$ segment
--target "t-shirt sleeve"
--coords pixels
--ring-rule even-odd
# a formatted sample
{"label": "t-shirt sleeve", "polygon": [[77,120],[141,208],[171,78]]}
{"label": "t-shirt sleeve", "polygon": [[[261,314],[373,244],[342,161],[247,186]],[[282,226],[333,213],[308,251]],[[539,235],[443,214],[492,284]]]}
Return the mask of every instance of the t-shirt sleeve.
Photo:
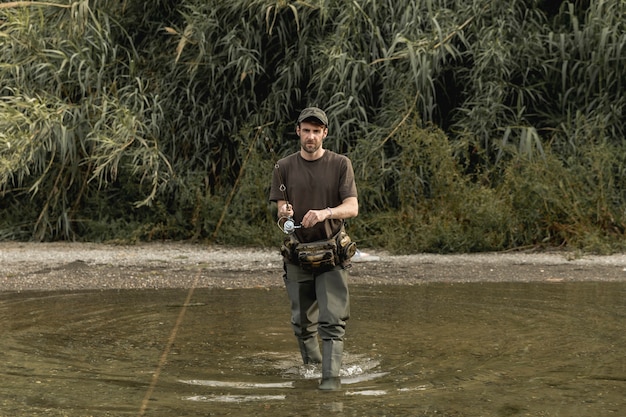
{"label": "t-shirt sleeve", "polygon": [[342,201],[349,197],[358,197],[353,168],[350,160],[346,157],[343,158],[345,166],[343,172],[342,180],[340,184],[339,194]]}

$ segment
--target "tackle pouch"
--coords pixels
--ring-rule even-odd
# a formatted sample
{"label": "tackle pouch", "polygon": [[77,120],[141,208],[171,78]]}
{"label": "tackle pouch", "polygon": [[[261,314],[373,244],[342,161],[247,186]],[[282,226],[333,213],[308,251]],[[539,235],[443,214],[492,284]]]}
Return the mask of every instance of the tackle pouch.
{"label": "tackle pouch", "polygon": [[343,225],[340,230],[335,239],[337,243],[339,263],[343,263],[350,260],[355,254],[357,249],[356,243],[352,241],[350,237],[346,232]]}
{"label": "tackle pouch", "polygon": [[296,261],[304,270],[331,269],[337,264],[337,243],[335,239],[319,241],[304,243],[300,243],[296,246],[295,251],[297,257]]}
{"label": "tackle pouch", "polygon": [[296,248],[298,246],[299,242],[295,237],[293,233],[291,233],[284,239],[280,249],[281,254],[283,257],[285,262],[297,263]]}
{"label": "tackle pouch", "polygon": [[325,240],[305,243],[301,243],[292,235],[285,239],[281,248],[281,252],[286,261],[290,261],[299,265],[304,269],[309,270],[330,269],[337,265],[346,264],[356,252],[356,245],[351,239],[342,226],[338,233],[329,240]]}

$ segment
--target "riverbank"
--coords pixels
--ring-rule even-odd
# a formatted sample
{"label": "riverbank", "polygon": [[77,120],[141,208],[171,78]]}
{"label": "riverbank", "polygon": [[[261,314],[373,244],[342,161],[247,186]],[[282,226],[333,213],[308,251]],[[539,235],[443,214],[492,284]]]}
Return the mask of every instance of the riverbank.
{"label": "riverbank", "polygon": [[[201,287],[242,288],[282,286],[282,260],[276,249],[236,248],[179,243],[145,243],[134,245],[115,245],[88,243],[44,243],[0,242],[0,291],[126,289],[144,289]],[[423,254],[396,256],[380,251],[364,250],[380,258],[376,262],[355,262],[350,270],[351,284],[392,285],[418,285],[433,282],[513,282],[626,281],[626,254],[605,256],[572,254],[568,252],[542,252],[490,253],[447,255]]]}

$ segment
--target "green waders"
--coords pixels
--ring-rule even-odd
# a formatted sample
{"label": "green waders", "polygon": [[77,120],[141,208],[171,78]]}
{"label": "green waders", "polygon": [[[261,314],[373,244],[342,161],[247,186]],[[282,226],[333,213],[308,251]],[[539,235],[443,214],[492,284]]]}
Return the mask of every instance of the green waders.
{"label": "green waders", "polygon": [[303,361],[304,364],[317,364],[322,363],[322,354],[321,354],[318,342],[317,335],[313,335],[313,336],[305,339],[299,338],[298,339],[299,346]]}
{"label": "green waders", "polygon": [[339,266],[327,271],[318,272],[304,270],[296,265],[286,263],[284,279],[287,291],[291,304],[291,321],[294,333],[297,337],[304,364],[320,362],[320,353],[317,337],[318,333],[322,340],[322,352],[321,356],[322,370],[322,381],[319,388],[323,390],[340,390],[340,379],[339,375],[343,354],[343,338],[345,334],[345,326],[350,314],[347,272],[343,267]]}
{"label": "green waders", "polygon": [[342,361],[343,349],[343,341],[339,340],[323,340],[322,350],[323,354],[322,367],[322,379],[318,389],[322,390],[331,391],[336,391],[341,389],[341,382],[339,374]]}

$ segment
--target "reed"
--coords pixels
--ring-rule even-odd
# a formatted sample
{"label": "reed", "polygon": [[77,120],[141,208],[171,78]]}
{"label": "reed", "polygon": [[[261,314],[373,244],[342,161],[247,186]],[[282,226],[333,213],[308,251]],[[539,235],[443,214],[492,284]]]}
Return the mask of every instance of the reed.
{"label": "reed", "polygon": [[61,0],[54,2],[7,2],[0,9],[0,238],[113,240],[187,239],[232,244],[275,245],[281,234],[267,234],[273,216],[266,200],[273,159],[297,150],[293,122],[301,109],[312,104],[325,108],[332,117],[327,147],[351,155],[359,184],[361,215],[348,225],[359,242],[405,252],[501,250],[537,246],[586,247],[604,251],[618,249],[623,236],[625,192],[623,173],[625,97],[626,3],[619,0],[580,2],[461,0],[301,1],[251,0],[217,1]]}

